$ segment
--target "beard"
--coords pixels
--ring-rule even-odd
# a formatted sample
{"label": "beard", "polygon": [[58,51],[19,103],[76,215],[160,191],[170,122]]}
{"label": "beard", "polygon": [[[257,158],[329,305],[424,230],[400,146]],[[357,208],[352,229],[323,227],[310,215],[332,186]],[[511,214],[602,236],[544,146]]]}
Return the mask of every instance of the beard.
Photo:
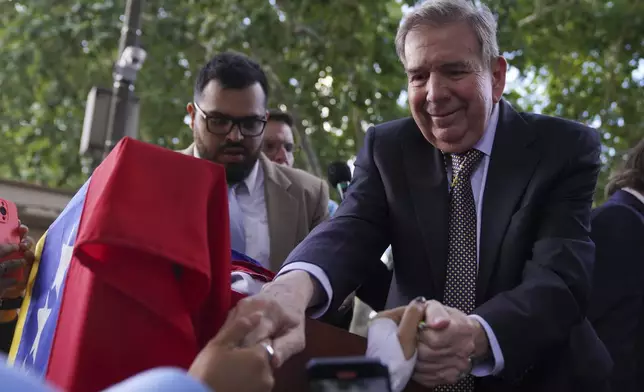
{"label": "beard", "polygon": [[246,179],[246,178],[251,172],[258,159],[259,153],[249,156],[242,162],[236,163],[230,163],[224,164],[228,186],[239,183]]}
{"label": "beard", "polygon": [[[221,145],[214,151],[208,148],[199,138],[195,138],[195,146],[201,158],[224,166],[226,174],[227,185],[231,185],[243,182],[253,169],[259,157],[261,150],[261,146],[255,151],[249,151],[242,143],[227,142]],[[226,150],[231,148],[243,150],[244,159],[240,162],[232,162],[222,163],[220,157],[225,154]]]}

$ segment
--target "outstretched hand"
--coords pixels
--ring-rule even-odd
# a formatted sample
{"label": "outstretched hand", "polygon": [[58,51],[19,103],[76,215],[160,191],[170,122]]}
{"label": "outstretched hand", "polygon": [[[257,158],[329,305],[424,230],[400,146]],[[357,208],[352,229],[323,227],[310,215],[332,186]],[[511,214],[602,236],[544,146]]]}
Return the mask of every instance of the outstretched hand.
{"label": "outstretched hand", "polygon": [[271,390],[274,384],[273,372],[270,362],[270,356],[263,345],[258,344],[248,347],[242,347],[244,337],[254,329],[261,322],[261,314],[257,313],[242,317],[237,311],[233,310],[219,332],[202,350],[193,362],[189,370],[189,374],[217,392],[267,392]]}
{"label": "outstretched hand", "polygon": [[315,290],[314,282],[308,273],[304,271],[293,271],[280,276],[274,281],[264,286],[259,294],[244,299],[238,304],[240,314],[250,314],[258,311],[262,316],[260,323],[244,338],[244,344],[251,345],[271,340],[275,353],[273,360],[273,367],[279,367],[293,355],[303,350],[305,346],[305,314]]}
{"label": "outstretched hand", "polygon": [[425,317],[425,311],[427,303],[424,298],[420,297],[411,301],[407,306],[403,306],[381,312],[376,315],[374,319],[385,318],[392,320],[398,327],[398,331],[397,336],[403,352],[405,359],[408,360],[416,353],[418,338],[418,330]]}

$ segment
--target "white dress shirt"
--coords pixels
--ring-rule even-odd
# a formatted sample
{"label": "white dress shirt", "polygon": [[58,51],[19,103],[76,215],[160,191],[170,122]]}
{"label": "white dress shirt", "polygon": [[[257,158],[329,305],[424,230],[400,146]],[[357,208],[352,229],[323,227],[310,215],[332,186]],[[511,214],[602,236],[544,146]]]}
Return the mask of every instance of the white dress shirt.
{"label": "white dress shirt", "polygon": [[[477,213],[477,262],[480,251],[480,239],[482,208],[482,204],[487,174],[499,116],[498,103],[494,108],[483,136],[473,148],[477,149],[485,154],[481,162],[471,176],[471,182]],[[504,360],[502,352],[495,335],[488,323],[478,315],[470,315],[480,322],[486,333],[492,350],[493,360],[489,363],[484,363],[476,366],[471,373],[475,376],[480,377],[497,374],[504,369]],[[294,270],[305,270],[317,279],[327,295],[327,302],[313,313],[312,317],[319,317],[329,308],[333,292],[327,276],[321,268],[312,264],[304,262],[293,262],[282,269],[278,275]],[[451,180],[452,172],[451,167],[447,167],[447,177]],[[379,336],[387,334],[377,333],[373,336]]]}
{"label": "white dress shirt", "polygon": [[[246,247],[244,253],[248,256],[260,262],[262,266],[269,269],[270,241],[267,212],[264,187],[264,172],[258,160],[252,170],[243,182],[244,186],[240,186],[234,193],[243,215],[243,223]],[[194,157],[200,158],[196,145],[194,151]]]}

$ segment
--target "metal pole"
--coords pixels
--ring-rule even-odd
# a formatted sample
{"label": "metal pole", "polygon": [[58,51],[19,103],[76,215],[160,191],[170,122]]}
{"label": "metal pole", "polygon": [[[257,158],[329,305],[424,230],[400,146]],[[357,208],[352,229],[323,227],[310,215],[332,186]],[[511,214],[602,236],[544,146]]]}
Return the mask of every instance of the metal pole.
{"label": "metal pole", "polygon": [[126,5],[125,18],[120,37],[118,57],[120,58],[127,46],[139,46],[139,41],[141,34],[141,11],[144,4],[144,0],[128,0]]}
{"label": "metal pole", "polygon": [[130,89],[131,85],[123,80],[114,81],[113,91],[110,106],[105,144],[102,159],[105,159],[119,140],[123,137],[127,123],[127,117],[128,103],[131,91]]}
{"label": "metal pole", "polygon": [[[115,70],[114,77],[113,91],[111,101],[107,127],[107,132],[103,154],[103,160],[110,153],[112,149],[124,135],[127,125],[128,105],[130,97],[134,87],[131,81],[125,79],[119,72]],[[139,47],[139,39],[141,35],[140,24],[141,26],[141,12],[144,0],[127,0],[124,25],[121,31],[121,36],[119,44],[119,53],[117,62],[121,60],[123,53],[127,47]]]}

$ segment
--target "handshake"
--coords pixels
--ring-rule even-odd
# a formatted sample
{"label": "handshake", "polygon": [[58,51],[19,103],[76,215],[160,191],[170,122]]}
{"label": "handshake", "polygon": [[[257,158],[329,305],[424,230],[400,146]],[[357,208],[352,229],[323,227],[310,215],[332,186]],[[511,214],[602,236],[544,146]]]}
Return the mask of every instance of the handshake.
{"label": "handshake", "polygon": [[[229,390],[244,391],[269,391],[273,385],[273,370],[279,367],[293,355],[303,350],[305,346],[305,320],[307,307],[316,302],[312,281],[305,271],[293,271],[264,286],[261,293],[241,300],[230,313],[227,321],[218,334],[196,359],[189,371],[192,375],[221,392]],[[484,328],[476,318],[432,300],[428,301],[419,296],[408,305],[378,313],[374,324],[383,318],[393,328],[406,361],[417,357],[411,378],[422,385],[429,387],[460,383],[473,383],[471,373],[476,363],[486,364],[490,361],[489,370],[493,368],[488,339]]]}
{"label": "handshake", "polygon": [[256,295],[242,299],[230,312],[226,321],[218,333],[202,350],[192,364],[188,374],[218,392],[267,392],[273,389],[274,381],[274,370],[279,367],[291,356],[304,349],[305,343],[304,325],[306,308],[308,300],[292,290],[288,284],[283,284],[284,280],[280,279],[264,287],[268,288]]}
{"label": "handshake", "polygon": [[273,370],[280,366],[284,358],[279,356],[273,346],[282,348],[278,340],[274,343],[269,337],[285,333],[291,329],[299,326],[299,321],[276,301],[257,296],[243,299],[230,312],[226,321],[218,333],[202,350],[193,362],[188,373],[193,377],[217,392],[270,392],[274,384]]}
{"label": "handshake", "polygon": [[[405,361],[409,361],[416,357],[411,378],[423,386],[431,387],[454,384],[466,386],[474,383],[471,374],[474,364],[491,359],[488,340],[484,329],[476,318],[470,317],[457,309],[451,308],[433,300],[428,301],[421,297],[413,300],[409,305],[381,312],[373,320],[369,335],[370,355],[375,357],[391,358],[391,349],[387,348],[386,335],[376,333],[375,329],[381,330],[389,325],[396,333]],[[393,384],[402,389],[408,380],[411,369],[402,369],[401,373],[408,373],[396,380],[396,367],[389,363]],[[383,323],[382,319],[394,321]]]}

